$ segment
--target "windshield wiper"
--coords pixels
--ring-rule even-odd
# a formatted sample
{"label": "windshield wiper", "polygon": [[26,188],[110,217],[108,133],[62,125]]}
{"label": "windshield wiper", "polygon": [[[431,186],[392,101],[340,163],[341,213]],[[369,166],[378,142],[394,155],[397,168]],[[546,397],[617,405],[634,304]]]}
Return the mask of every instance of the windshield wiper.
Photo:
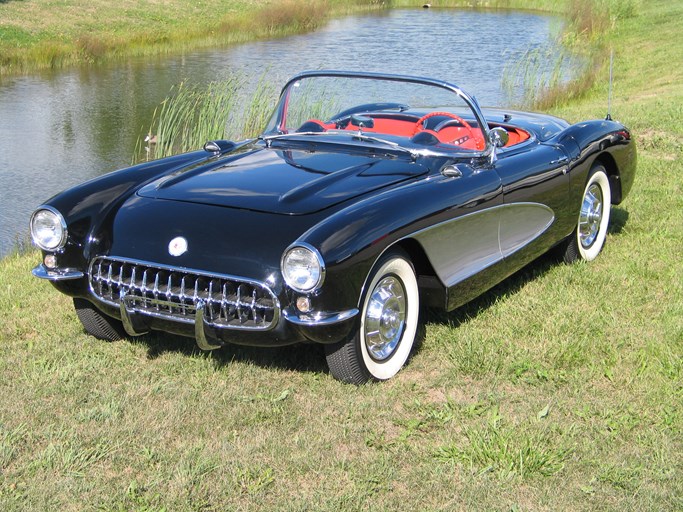
{"label": "windshield wiper", "polygon": [[301,135],[305,136],[314,135],[320,135],[326,132],[321,132],[305,131],[307,132],[283,133],[266,136],[259,136],[258,139],[263,141],[266,143],[266,147],[270,147],[272,141],[277,139]]}
{"label": "windshield wiper", "polygon": [[418,154],[414,151],[406,148],[395,142],[384,139],[377,137],[364,134],[360,132],[353,132],[353,139],[360,140],[366,142],[374,142],[384,144],[389,146],[394,149],[410,154],[411,156],[415,156]]}
{"label": "windshield wiper", "polygon": [[326,134],[341,135],[350,135],[353,139],[365,142],[370,142],[379,143],[388,146],[394,150],[409,154],[414,160],[421,152],[406,148],[395,142],[381,138],[367,135],[360,132],[352,132],[341,130],[329,130],[324,132],[305,132],[285,133],[266,136],[259,136],[258,139],[266,142],[266,147],[270,148],[273,140],[284,139],[297,136],[307,136],[312,135],[317,136]]}

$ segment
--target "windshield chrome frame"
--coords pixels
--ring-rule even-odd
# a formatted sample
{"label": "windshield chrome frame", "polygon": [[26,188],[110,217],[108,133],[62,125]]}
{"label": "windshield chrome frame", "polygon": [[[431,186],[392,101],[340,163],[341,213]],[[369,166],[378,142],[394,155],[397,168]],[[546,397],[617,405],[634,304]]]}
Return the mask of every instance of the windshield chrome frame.
{"label": "windshield chrome frame", "polygon": [[[275,119],[274,127],[270,133],[262,133],[260,138],[264,138],[269,135],[284,134],[282,127],[284,123],[292,85],[303,79],[321,77],[328,77],[370,79],[411,83],[437,87],[452,92],[462,99],[472,111],[481,129],[485,143],[484,151],[469,150],[465,151],[452,150],[440,152],[438,154],[453,156],[479,157],[484,156],[488,157],[494,149],[490,140],[488,124],[475,97],[470,95],[456,85],[440,80],[417,76],[367,72],[328,70],[317,70],[315,71],[304,71],[291,78],[282,89],[276,109],[272,116],[269,125],[273,124],[271,120]],[[437,153],[432,148],[429,152],[433,154]]]}

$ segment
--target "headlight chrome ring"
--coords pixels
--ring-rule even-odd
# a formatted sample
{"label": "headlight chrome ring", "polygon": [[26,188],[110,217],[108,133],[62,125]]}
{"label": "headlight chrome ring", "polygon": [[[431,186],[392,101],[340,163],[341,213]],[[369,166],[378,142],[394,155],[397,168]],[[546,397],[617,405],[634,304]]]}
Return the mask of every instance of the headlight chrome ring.
{"label": "headlight chrome ring", "polygon": [[50,206],[43,205],[36,210],[32,215],[30,221],[30,229],[32,238],[34,242],[40,249],[53,252],[61,250],[65,246],[67,238],[67,226],[64,218],[59,211]]}
{"label": "headlight chrome ring", "polygon": [[309,293],[319,288],[323,284],[325,276],[325,267],[323,259],[318,250],[306,243],[296,243],[288,248],[284,253],[281,260],[281,271],[286,284],[295,291],[303,293]]}

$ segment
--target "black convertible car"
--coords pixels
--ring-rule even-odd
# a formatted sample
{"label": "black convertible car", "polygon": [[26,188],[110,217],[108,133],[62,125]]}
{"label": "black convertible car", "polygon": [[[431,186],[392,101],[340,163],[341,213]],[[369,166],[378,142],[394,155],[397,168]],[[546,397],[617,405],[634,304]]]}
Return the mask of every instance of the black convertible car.
{"label": "black convertible car", "polygon": [[211,141],[201,150],[139,165],[102,176],[57,195],[35,210],[30,223],[33,239],[43,252],[43,262],[32,272],[73,298],[76,311],[87,332],[105,341],[159,330],[193,337],[202,349],[215,349],[227,343],[270,346],[307,342],[324,344],[331,375],[349,383],[389,379],[403,367],[413,347],[422,305],[452,310],[483,292],[553,247],[563,252],[565,261],[595,259],[606,241],[611,205],[621,203],[633,184],[637,150],[627,127],[610,120],[593,120],[574,124],[546,115],[480,108],[474,97],[448,82],[417,77],[333,71],[299,73],[285,85],[273,116],[260,137],[242,142]]}

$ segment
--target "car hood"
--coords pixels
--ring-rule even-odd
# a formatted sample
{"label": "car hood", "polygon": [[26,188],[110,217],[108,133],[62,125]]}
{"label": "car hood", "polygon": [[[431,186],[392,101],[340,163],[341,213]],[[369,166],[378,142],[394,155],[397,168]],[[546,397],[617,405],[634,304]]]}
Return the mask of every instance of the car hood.
{"label": "car hood", "polygon": [[137,194],[143,197],[164,200],[171,200],[289,215],[306,214],[317,212],[363,194],[395,184],[426,172],[423,166],[408,160],[367,154],[342,152],[334,149],[313,151],[297,149],[269,148],[256,145],[238,155],[225,157],[209,163],[183,169],[159,179],[142,188]]}
{"label": "car hood", "polygon": [[[239,276],[264,281],[272,275],[279,279],[280,259],[286,247],[323,218],[325,213],[309,215],[282,215],[194,203],[157,200],[133,195],[122,204],[110,222],[105,223],[93,241],[103,241],[101,246],[96,249],[96,253],[149,262],[165,266],[197,269],[207,272]],[[186,251],[179,254],[171,253],[170,242],[179,237],[185,239]]]}

